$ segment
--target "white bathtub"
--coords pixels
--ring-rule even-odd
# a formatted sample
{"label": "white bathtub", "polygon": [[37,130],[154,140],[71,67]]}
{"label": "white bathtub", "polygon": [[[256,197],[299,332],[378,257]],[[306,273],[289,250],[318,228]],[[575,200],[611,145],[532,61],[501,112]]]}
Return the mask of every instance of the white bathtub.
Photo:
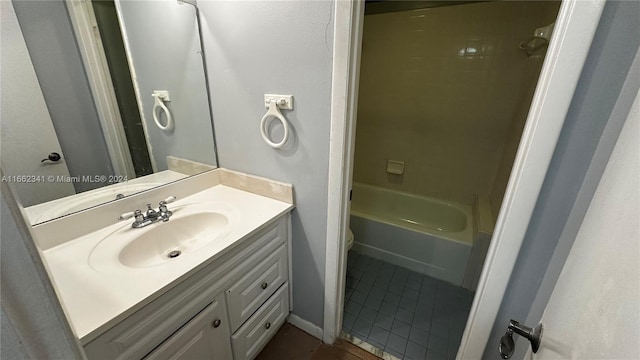
{"label": "white bathtub", "polygon": [[463,205],[358,183],[354,183],[351,207],[351,229],[354,234],[354,250],[421,273],[459,285],[462,284],[473,243],[473,223],[471,206]]}

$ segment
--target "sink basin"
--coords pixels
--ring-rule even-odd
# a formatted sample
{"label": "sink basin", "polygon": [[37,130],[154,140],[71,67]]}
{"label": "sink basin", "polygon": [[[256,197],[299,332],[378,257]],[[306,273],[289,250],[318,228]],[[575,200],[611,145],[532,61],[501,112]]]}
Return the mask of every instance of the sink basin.
{"label": "sink basin", "polygon": [[218,204],[197,204],[183,206],[172,209],[174,215],[166,222],[158,222],[139,229],[132,228],[130,222],[106,237],[95,246],[89,255],[89,265],[96,270],[110,271],[116,267],[145,268],[167,265],[186,258],[227,235],[233,228],[234,210],[228,207]]}
{"label": "sink basin", "polygon": [[132,267],[144,267],[158,265],[176,258],[201,247],[214,240],[227,230],[228,224],[228,219],[224,214],[210,212],[193,214],[176,219],[172,219],[165,223],[158,223],[149,225],[150,229],[127,244],[120,253],[119,259],[122,264]]}

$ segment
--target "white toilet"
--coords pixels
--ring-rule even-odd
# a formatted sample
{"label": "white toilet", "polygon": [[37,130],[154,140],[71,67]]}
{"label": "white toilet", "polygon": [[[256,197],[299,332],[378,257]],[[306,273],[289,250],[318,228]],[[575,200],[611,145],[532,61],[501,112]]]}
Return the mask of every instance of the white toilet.
{"label": "white toilet", "polygon": [[354,240],[354,236],[351,230],[352,229],[348,229],[347,239],[346,243],[347,251],[348,251],[352,248]]}

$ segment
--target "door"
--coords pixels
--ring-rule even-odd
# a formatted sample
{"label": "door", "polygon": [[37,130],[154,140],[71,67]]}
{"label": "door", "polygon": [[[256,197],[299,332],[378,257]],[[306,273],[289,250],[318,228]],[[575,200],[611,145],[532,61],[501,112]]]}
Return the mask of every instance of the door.
{"label": "door", "polygon": [[[2,22],[2,47],[1,68],[2,98],[0,106],[2,155],[3,182],[12,182],[24,207],[75,194],[73,183],[61,181],[70,175],[43,96],[21,31],[11,2],[3,1],[1,5]],[[48,155],[53,152],[63,155],[61,159],[56,161],[48,160]],[[23,142],[25,138],[38,139],[38,142]],[[35,182],[39,186],[32,186]]]}
{"label": "door", "polygon": [[636,359],[640,358],[640,259],[640,188],[638,184],[640,177],[640,96],[636,95],[635,101],[592,200],[542,317],[543,330],[539,351],[533,355],[530,348],[525,359]]}
{"label": "door", "polygon": [[537,359],[558,358],[595,358],[640,359],[640,189],[638,182],[640,178],[640,154],[638,150],[640,142],[640,96],[636,95],[634,104],[599,184],[542,318],[544,330],[540,351],[533,357]]}

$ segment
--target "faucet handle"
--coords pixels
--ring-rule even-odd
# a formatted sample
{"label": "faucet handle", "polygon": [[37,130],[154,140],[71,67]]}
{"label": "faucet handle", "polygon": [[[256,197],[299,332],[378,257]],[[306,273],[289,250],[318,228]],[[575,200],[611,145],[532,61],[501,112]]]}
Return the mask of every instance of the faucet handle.
{"label": "faucet handle", "polygon": [[129,212],[121,214],[118,218],[118,220],[127,220],[134,217],[137,219],[135,220],[139,220],[138,217],[142,215],[142,212],[140,210],[136,210],[133,212]]}
{"label": "faucet handle", "polygon": [[176,198],[175,196],[171,196],[159,202],[159,210],[162,212],[166,212],[167,208],[166,207],[167,204],[172,202],[176,200]]}
{"label": "faucet handle", "polygon": [[134,213],[135,218],[135,222],[140,223],[142,223],[145,219],[144,215],[143,215],[141,210],[136,210]]}
{"label": "faucet handle", "polygon": [[172,213],[172,212],[167,209],[167,203],[171,203],[171,202],[175,201],[176,197],[175,196],[171,196],[159,202],[159,209],[160,213],[165,214],[169,214],[170,217]]}
{"label": "faucet handle", "polygon": [[127,220],[135,216],[135,213],[133,212],[122,213],[118,218],[118,220]]}
{"label": "faucet handle", "polygon": [[174,196],[170,196],[160,202],[164,202],[166,204],[174,202],[176,199],[176,197]]}

